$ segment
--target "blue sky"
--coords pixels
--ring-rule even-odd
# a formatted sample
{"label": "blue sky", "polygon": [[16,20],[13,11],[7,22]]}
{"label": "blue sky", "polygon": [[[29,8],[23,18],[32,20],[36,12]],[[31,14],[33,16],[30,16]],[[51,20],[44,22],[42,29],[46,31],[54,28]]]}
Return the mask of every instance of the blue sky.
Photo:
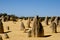
{"label": "blue sky", "polygon": [[0,0],[0,13],[15,14],[17,16],[33,16],[37,15],[42,16],[60,16],[60,0]]}

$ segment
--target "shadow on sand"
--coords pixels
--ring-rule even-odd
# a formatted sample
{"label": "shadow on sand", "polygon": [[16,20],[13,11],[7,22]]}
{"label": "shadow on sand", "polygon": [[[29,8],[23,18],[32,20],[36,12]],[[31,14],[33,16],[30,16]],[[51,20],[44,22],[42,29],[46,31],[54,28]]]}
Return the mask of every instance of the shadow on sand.
{"label": "shadow on sand", "polygon": [[45,35],[40,37],[45,37],[43,38],[48,37],[49,37],[53,35]]}
{"label": "shadow on sand", "polygon": [[8,32],[4,32],[4,33],[8,33],[12,31],[6,31]]}
{"label": "shadow on sand", "polygon": [[60,32],[56,32],[56,33],[60,33]]}
{"label": "shadow on sand", "polygon": [[49,37],[53,35],[51,35],[45,35],[42,37]]}

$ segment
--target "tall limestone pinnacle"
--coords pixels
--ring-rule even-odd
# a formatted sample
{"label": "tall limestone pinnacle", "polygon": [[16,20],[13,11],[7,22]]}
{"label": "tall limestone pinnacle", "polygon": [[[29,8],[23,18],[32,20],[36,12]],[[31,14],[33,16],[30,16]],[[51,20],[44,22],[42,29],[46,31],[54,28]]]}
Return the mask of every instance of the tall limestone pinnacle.
{"label": "tall limestone pinnacle", "polygon": [[32,36],[35,37],[37,37],[44,36],[44,32],[42,24],[39,22],[39,17],[37,16],[35,16],[33,20],[32,32]]}

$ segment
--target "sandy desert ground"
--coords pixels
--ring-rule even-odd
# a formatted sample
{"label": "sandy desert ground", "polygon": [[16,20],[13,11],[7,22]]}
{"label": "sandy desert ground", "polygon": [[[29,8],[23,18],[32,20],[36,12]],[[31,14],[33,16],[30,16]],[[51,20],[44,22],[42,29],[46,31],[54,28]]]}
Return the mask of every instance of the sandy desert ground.
{"label": "sandy desert ground", "polygon": [[[22,31],[20,31],[20,21],[15,22],[11,21],[7,21],[9,22],[3,22],[4,30],[4,32],[8,32],[7,34],[8,34],[9,38],[7,39],[5,38],[5,34],[0,34],[2,36],[3,40],[60,40],[60,27],[57,27],[57,29],[58,33],[52,33],[52,31],[50,27],[49,26],[45,26],[45,25],[42,21],[42,23],[44,27],[44,33],[45,37],[28,37],[27,33],[25,33]],[[27,25],[25,20],[24,22],[23,20],[25,27]],[[9,25],[10,30],[6,30],[8,29],[7,28]],[[7,31],[11,31],[9,32]],[[31,23],[31,25],[32,25],[32,24]]]}

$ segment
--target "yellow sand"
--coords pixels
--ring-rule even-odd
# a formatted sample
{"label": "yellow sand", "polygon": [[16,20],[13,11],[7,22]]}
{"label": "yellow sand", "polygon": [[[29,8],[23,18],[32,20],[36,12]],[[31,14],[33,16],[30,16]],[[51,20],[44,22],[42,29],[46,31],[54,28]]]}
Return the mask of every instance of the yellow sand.
{"label": "yellow sand", "polygon": [[[28,37],[27,33],[25,33],[22,31],[20,31],[20,27],[19,24],[20,26],[20,21],[16,22],[10,21],[6,22],[3,22],[4,30],[6,32],[8,32],[7,27],[8,25],[9,27],[11,32],[7,33],[9,35],[9,39],[6,39],[4,34],[0,34],[1,35],[2,35],[3,40],[60,40],[60,33],[52,33],[52,31],[50,27],[49,26],[45,26],[45,25],[42,21],[42,23],[44,27],[44,32],[45,36],[52,35],[48,37],[38,37],[32,38],[34,37]],[[25,20],[23,21],[25,26],[27,25]],[[56,28],[58,29],[58,32],[60,32],[60,27]],[[32,24],[31,23],[31,25],[32,25]]]}

